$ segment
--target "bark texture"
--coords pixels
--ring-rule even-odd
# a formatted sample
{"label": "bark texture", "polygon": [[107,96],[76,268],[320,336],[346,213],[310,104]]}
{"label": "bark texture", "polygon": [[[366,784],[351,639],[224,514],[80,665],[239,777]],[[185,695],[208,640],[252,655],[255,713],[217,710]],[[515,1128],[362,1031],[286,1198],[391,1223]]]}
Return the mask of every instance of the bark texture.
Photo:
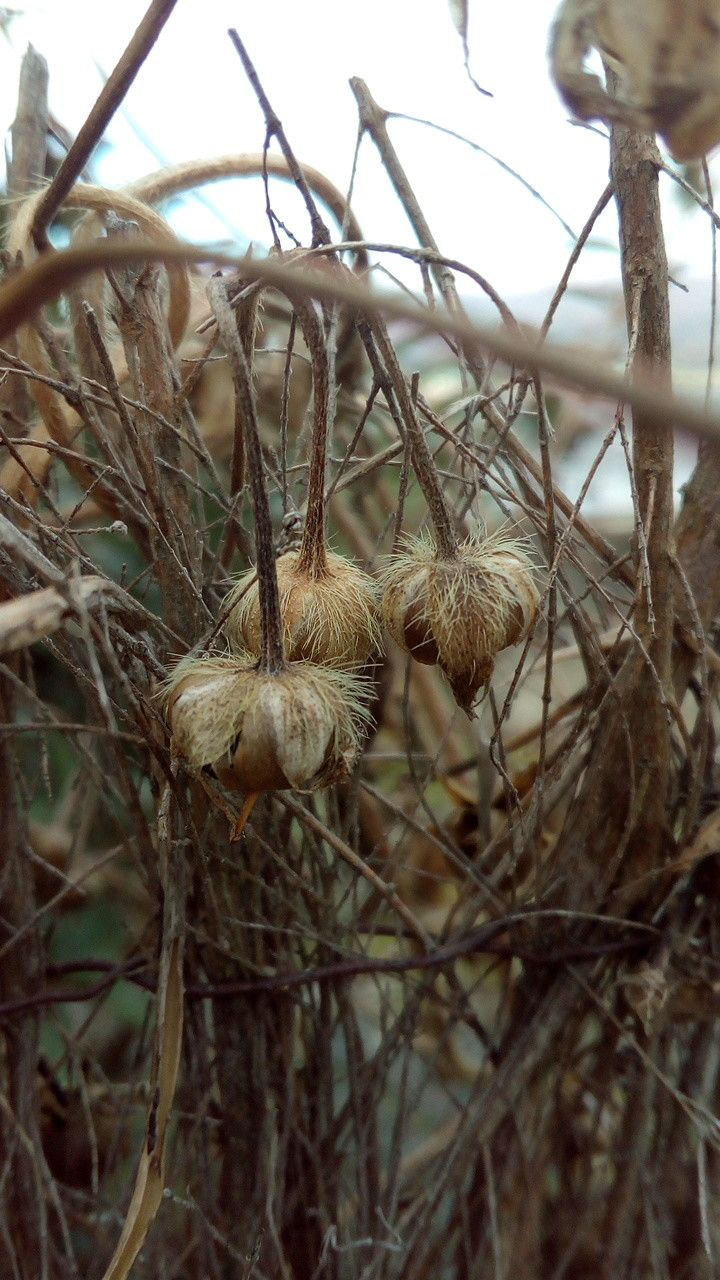
{"label": "bark texture", "polygon": [[[632,462],[642,534],[636,547],[637,582],[634,627],[637,640],[601,701],[601,723],[593,743],[579,803],[571,808],[572,822],[563,830],[557,859],[568,871],[568,900],[574,905],[600,899],[617,876],[627,885],[664,860],[668,848],[667,805],[670,783],[670,721],[667,700],[671,691],[671,652],[674,616],[672,549],[673,490],[673,429],[658,423],[651,413],[633,412]],[[619,217],[623,283],[630,345],[633,351],[631,377],[651,375],[657,386],[671,391],[671,355],[667,271],[658,189],[659,154],[653,140],[618,126],[611,133],[611,172]]]}

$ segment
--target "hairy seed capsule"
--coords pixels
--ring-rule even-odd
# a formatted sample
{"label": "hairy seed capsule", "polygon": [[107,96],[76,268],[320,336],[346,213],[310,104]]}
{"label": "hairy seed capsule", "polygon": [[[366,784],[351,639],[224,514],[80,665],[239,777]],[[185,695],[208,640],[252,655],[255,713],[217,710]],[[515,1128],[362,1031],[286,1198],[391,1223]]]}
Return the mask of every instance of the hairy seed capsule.
{"label": "hairy seed capsule", "polygon": [[304,663],[291,663],[277,675],[262,673],[248,654],[240,658],[209,657],[181,662],[165,685],[163,700],[172,735],[172,749],[195,773],[209,767],[227,786],[251,792],[287,789],[311,790],[347,776],[359,752],[368,723],[366,683],[356,675]]}
{"label": "hairy seed capsule", "polygon": [[440,559],[431,541],[410,541],[402,553],[389,559],[381,575],[384,620],[392,637],[419,662],[439,665],[447,677],[459,706],[469,711],[480,688],[490,679],[498,652],[526,636],[536,616],[539,600],[532,564],[521,543],[498,533],[482,541],[468,540],[459,547],[456,558]]}
{"label": "hairy seed capsule", "polygon": [[[300,551],[289,551],[277,559],[276,564],[286,655],[290,661],[305,661],[344,667],[361,666],[381,645],[378,584],[355,564],[341,556],[325,552],[326,570],[318,574],[310,574],[298,567]],[[225,623],[225,633],[231,650],[260,654],[261,626],[259,592],[255,575],[252,571],[242,577],[224,601],[223,612],[230,610]]]}

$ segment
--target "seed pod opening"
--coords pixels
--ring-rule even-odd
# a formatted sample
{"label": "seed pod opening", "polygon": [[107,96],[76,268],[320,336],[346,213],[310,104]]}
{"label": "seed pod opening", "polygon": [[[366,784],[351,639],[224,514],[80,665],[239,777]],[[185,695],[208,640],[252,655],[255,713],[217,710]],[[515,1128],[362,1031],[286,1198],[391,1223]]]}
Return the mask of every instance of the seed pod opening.
{"label": "seed pod opening", "polygon": [[[329,552],[325,553],[326,568],[319,572],[309,572],[300,567],[300,551],[289,551],[277,559],[276,565],[285,651],[289,661],[305,661],[343,667],[362,666],[381,645],[379,594],[376,582],[356,565],[343,557]],[[231,650],[259,654],[261,638],[259,590],[253,570],[240,579],[224,602],[223,611],[230,610],[225,623],[225,634]]]}
{"label": "seed pod opening", "polygon": [[366,683],[359,676],[306,663],[290,664],[277,675],[263,673],[249,654],[239,658],[208,657],[181,662],[164,686],[163,701],[172,736],[172,749],[195,773],[209,768],[225,785],[248,792],[288,789],[311,790],[345,777],[356,761],[368,723]]}
{"label": "seed pod opening", "polygon": [[460,545],[456,558],[439,558],[431,540],[409,541],[400,554],[389,558],[380,576],[383,589],[383,616],[388,630],[399,645],[419,662],[439,665],[448,679],[458,704],[469,712],[479,689],[490,679],[498,652],[524,638],[536,617],[539,599],[532,564],[522,543],[499,533],[480,541],[471,539]]}

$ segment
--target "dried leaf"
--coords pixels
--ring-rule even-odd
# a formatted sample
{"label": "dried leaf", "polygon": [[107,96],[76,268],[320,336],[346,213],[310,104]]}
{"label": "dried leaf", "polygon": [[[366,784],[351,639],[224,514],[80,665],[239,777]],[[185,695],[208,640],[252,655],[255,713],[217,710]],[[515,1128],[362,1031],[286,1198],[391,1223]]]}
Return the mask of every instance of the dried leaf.
{"label": "dried leaf", "polygon": [[91,608],[102,596],[111,594],[115,589],[114,584],[98,576],[82,578],[78,584],[69,584],[67,596],[62,595],[54,588],[42,589],[0,605],[0,653],[11,652],[32,644],[50,635],[60,627],[73,610],[73,605]]}
{"label": "dried leaf", "polygon": [[61,591],[52,586],[23,595],[0,605],[0,653],[10,653],[51,635],[79,609],[91,609],[101,602],[132,610],[136,608],[131,599],[119,589],[117,583],[99,576],[92,575],[75,581],[68,581],[67,587]]}
{"label": "dried leaf", "polygon": [[469,19],[468,5],[467,0],[449,0],[449,6],[451,18],[465,46],[467,42]]}
{"label": "dried leaf", "polygon": [[470,54],[468,41],[469,21],[469,0],[448,0],[451,19],[462,41],[465,70],[470,81],[475,89],[484,96],[492,97],[493,95],[476,81],[470,70],[469,61]]}
{"label": "dried leaf", "polygon": [[[551,67],[557,88],[572,111],[582,119],[600,118],[609,122],[620,121],[640,131],[658,131],[676,160],[686,162],[701,157],[720,143],[720,94],[717,75],[720,67],[720,6],[717,0],[688,0],[680,6],[673,0],[643,0],[642,4],[619,0],[564,0],[555,19],[550,46]],[[585,59],[592,47],[621,71],[621,85],[616,98],[610,98],[598,78],[585,69]]]}
{"label": "dried leaf", "polygon": [[158,1016],[156,1061],[154,1065],[152,1085],[152,1099],[149,1111],[145,1139],[132,1198],[118,1245],[102,1280],[125,1280],[144,1242],[162,1199],[164,1187],[164,1148],[167,1125],[176,1085],[182,1040],[183,1008],[182,950],[180,939],[175,939],[172,944],[159,995],[160,1006]]}

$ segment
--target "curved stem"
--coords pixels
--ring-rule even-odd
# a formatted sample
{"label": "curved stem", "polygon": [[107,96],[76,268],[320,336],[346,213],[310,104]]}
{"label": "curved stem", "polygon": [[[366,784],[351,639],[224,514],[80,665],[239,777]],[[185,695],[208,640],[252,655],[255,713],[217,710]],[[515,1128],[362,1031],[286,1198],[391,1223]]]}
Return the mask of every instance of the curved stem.
{"label": "curved stem", "polygon": [[238,406],[243,419],[248,460],[248,469],[256,530],[257,570],[261,620],[261,647],[260,670],[268,674],[278,674],[285,666],[281,617],[270,513],[265,477],[265,469],[258,427],[254,395],[247,358],[240,339],[235,318],[227,296],[227,287],[223,279],[215,275],[208,284],[208,296],[218,324],[218,329],[230,363]]}

